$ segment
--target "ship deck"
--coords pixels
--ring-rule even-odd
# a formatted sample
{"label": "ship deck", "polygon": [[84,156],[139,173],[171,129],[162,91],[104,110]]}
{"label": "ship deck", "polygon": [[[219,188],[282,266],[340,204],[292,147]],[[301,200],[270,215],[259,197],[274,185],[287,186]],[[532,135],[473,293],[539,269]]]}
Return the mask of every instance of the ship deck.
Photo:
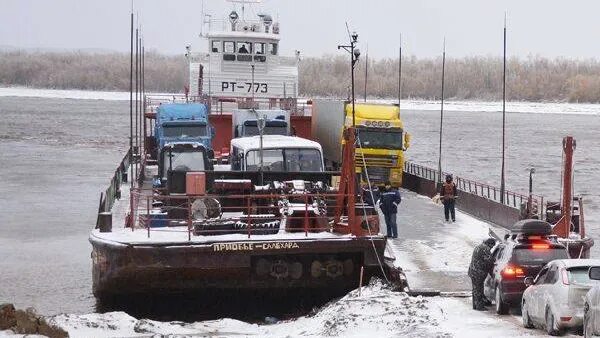
{"label": "ship deck", "polygon": [[[358,238],[354,235],[337,233],[330,231],[306,231],[287,232],[282,225],[276,234],[257,234],[231,233],[208,235],[194,235],[185,225],[154,228],[149,228],[139,224],[139,217],[136,217],[136,223],[133,228],[125,227],[126,216],[131,211],[130,184],[122,184],[121,189],[121,198],[115,201],[112,210],[112,221],[113,227],[111,232],[102,232],[98,229],[94,229],[90,235],[90,240],[99,243],[130,246],[157,246],[208,245],[216,243],[246,242],[299,241],[333,240],[338,241],[348,241]],[[150,178],[156,174],[156,166],[150,166],[145,169],[146,179],[143,183],[140,196],[134,206],[134,212],[137,215],[148,213],[146,203],[140,202],[152,191]],[[362,239],[376,238],[381,239],[383,235],[378,233],[371,236],[361,236]],[[224,213],[224,216],[240,216],[235,213]],[[286,224],[284,219],[281,224]]]}

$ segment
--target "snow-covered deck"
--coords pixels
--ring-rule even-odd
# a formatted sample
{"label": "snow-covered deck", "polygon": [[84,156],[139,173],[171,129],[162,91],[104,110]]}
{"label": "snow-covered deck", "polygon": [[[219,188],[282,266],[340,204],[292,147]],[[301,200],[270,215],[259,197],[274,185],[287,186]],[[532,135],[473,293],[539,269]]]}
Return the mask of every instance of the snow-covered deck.
{"label": "snow-covered deck", "polygon": [[303,232],[287,232],[281,229],[277,234],[261,235],[251,235],[250,237],[246,234],[230,234],[206,236],[201,235],[199,236],[192,235],[189,240],[187,227],[169,227],[165,228],[152,228],[148,237],[148,230],[144,228],[132,230],[128,228],[113,229],[111,233],[102,233],[97,230],[92,231],[90,237],[94,240],[110,243],[128,245],[200,245],[211,244],[217,242],[236,242],[293,241],[307,241],[327,239],[330,240],[349,240],[355,237],[351,235],[344,235],[328,232],[308,233],[308,236]]}
{"label": "snow-covered deck", "polygon": [[[187,226],[161,227],[148,229],[138,224],[133,230],[125,227],[125,219],[130,210],[130,185],[124,184],[121,188],[121,198],[115,201],[112,209],[113,219],[113,225],[112,232],[101,233],[97,228],[90,233],[90,240],[118,245],[206,245],[218,242],[227,242],[288,241],[338,240],[352,240],[354,236],[335,233],[327,231],[317,232],[306,232],[302,231],[288,232],[282,227],[276,234],[251,234],[250,238],[246,233],[233,233],[207,236],[190,234]],[[138,203],[135,215],[146,214],[147,212],[145,203]],[[151,177],[156,172],[156,167],[147,167],[146,172],[146,177]]]}

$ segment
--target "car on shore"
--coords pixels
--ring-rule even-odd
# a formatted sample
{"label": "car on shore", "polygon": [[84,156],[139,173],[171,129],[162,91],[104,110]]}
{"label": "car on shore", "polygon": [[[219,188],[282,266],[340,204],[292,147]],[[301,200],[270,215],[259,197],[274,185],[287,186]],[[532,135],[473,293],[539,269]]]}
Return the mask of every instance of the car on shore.
{"label": "car on shore", "polygon": [[528,277],[523,281],[527,288],[523,294],[521,309],[523,324],[525,328],[544,327],[549,335],[558,335],[567,330],[579,331],[583,328],[584,316],[584,299],[589,290],[600,283],[596,280],[590,279],[588,271],[593,267],[600,268],[600,260],[594,259],[563,259],[550,262],[541,270],[535,278]]}
{"label": "car on shore", "polygon": [[588,274],[589,279],[597,282],[588,292],[585,296],[583,308],[584,313],[583,326],[583,333],[584,337],[600,336],[600,267],[594,266],[589,269]]}
{"label": "car on shore", "polygon": [[529,219],[516,222],[504,241],[497,244],[492,251],[495,261],[493,269],[484,282],[484,294],[487,299],[494,301],[496,314],[507,314],[511,308],[517,308],[521,306],[522,295],[526,288],[524,281],[526,277],[535,277],[548,262],[558,259],[569,259],[566,247],[552,238],[552,226],[545,221]]}

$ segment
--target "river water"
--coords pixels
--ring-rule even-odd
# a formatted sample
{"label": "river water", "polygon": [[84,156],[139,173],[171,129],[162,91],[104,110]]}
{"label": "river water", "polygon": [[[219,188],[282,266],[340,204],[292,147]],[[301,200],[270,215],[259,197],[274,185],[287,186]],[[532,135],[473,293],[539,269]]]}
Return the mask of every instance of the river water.
{"label": "river water", "polygon": [[[86,238],[95,223],[100,191],[105,189],[128,145],[129,104],[125,101],[81,100],[52,98],[0,97],[0,114],[3,120],[0,126],[0,274],[0,302],[12,302],[19,307],[34,306],[42,314],[94,312],[95,302],[91,292],[91,275],[90,246]],[[597,133],[600,117],[594,115],[519,113],[509,113],[507,117],[507,188],[518,191],[527,191],[528,167],[535,166],[534,191],[557,200],[560,192],[561,141],[563,136],[571,133],[577,140],[575,175],[576,192],[586,195],[586,222],[592,236],[600,236],[600,189],[595,186],[600,160],[600,137]],[[501,114],[496,112],[445,112],[443,148],[443,169],[464,177],[499,185],[500,170]],[[402,112],[406,130],[414,136],[407,157],[413,161],[437,168],[439,112],[423,110],[407,110]]]}

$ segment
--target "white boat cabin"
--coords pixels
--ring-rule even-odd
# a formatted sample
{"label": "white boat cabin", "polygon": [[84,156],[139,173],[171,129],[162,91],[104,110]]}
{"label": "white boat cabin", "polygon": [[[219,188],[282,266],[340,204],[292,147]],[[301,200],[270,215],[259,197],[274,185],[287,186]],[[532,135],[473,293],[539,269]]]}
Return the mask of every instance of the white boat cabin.
{"label": "white boat cabin", "polygon": [[279,47],[280,39],[279,23],[274,21],[269,14],[258,14],[258,19],[252,20],[239,16],[236,10],[232,10],[227,19],[221,20],[210,19],[206,22],[208,29],[207,33],[201,34],[201,38],[208,48],[205,52],[195,52],[188,46],[187,54],[189,65],[189,92],[190,96],[205,95],[216,97],[250,97],[275,99],[297,97],[298,91],[298,69],[299,53],[292,57],[281,56]]}

